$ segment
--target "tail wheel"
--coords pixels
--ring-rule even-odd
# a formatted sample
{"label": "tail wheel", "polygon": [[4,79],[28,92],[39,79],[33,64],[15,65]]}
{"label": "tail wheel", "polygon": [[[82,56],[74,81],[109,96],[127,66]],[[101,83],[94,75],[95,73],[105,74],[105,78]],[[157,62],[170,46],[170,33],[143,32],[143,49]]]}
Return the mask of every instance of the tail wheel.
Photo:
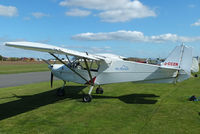
{"label": "tail wheel", "polygon": [[99,87],[96,89],[96,94],[103,94],[104,90],[103,92],[103,88]]}

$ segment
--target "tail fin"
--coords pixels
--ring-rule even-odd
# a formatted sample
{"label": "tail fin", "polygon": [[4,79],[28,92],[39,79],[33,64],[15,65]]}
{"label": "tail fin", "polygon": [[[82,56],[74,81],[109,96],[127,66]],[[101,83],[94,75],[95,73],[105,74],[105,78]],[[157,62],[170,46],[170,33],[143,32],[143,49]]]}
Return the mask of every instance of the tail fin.
{"label": "tail fin", "polygon": [[170,68],[174,68],[180,70],[179,75],[180,75],[178,79],[178,81],[181,81],[186,79],[190,77],[191,73],[192,59],[192,48],[190,47],[186,47],[188,46],[180,45],[182,46],[177,46],[171,53],[168,57],[161,65],[162,66]]}
{"label": "tail fin", "polygon": [[180,66],[181,59],[183,51],[183,46],[176,46],[176,47],[170,54],[167,58],[161,65],[162,66],[172,68],[177,68],[177,70]]}
{"label": "tail fin", "polygon": [[192,49],[193,48],[184,46],[182,57],[182,59],[180,63],[180,68],[183,70],[189,75],[191,74],[192,58]]}

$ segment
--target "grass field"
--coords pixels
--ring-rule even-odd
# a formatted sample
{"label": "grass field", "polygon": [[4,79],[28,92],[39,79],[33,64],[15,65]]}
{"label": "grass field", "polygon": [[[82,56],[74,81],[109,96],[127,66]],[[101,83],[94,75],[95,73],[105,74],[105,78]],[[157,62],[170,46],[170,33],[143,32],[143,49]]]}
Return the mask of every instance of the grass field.
{"label": "grass field", "polygon": [[46,82],[16,87],[4,88],[0,88],[0,134],[200,134],[200,102],[191,102],[187,99],[192,95],[200,96],[200,78],[192,78],[176,85],[172,84],[136,84],[132,83],[112,84],[103,86],[104,90],[104,95],[99,95],[93,94],[93,101],[90,103],[82,103],[82,95],[88,92],[88,87],[72,83],[68,83],[69,86],[65,87],[66,93],[66,97],[55,97],[56,89],[62,85],[62,81],[55,81],[54,85],[54,89],[50,89],[50,84]]}
{"label": "grass field", "polygon": [[48,65],[44,63],[41,63],[41,62],[38,64],[28,63],[24,63],[22,62],[14,64],[10,63],[6,63],[6,62],[4,63],[0,63],[0,74],[7,74],[20,73],[33,72],[46,71],[50,70],[48,69]]}

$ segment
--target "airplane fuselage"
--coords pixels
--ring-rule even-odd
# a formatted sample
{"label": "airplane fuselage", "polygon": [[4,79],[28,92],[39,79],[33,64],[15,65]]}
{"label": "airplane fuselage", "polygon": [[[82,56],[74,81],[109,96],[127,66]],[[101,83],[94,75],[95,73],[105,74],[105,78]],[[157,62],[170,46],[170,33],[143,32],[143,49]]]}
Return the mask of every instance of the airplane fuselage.
{"label": "airplane fuselage", "polygon": [[[104,61],[101,61],[99,69],[96,71],[90,70],[95,85],[100,85],[113,83],[126,82],[151,82],[151,83],[155,81],[157,83],[173,83],[177,75],[177,70],[173,69],[168,69],[160,67],[162,66],[149,64],[120,60],[113,60],[109,63],[105,63]],[[50,68],[53,74],[57,77],[61,79],[61,80],[74,82],[82,84],[86,84],[86,81],[72,71],[64,65],[62,64],[57,64],[53,65],[53,68]],[[87,70],[82,68],[77,67],[73,69],[77,72],[89,81],[90,81],[90,78]]]}

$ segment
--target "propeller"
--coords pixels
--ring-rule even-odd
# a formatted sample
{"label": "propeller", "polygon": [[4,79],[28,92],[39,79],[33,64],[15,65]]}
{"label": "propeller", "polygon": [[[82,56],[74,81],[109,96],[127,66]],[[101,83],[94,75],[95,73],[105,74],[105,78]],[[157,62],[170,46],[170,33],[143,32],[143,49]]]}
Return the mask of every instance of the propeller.
{"label": "propeller", "polygon": [[51,81],[50,79],[51,85],[51,89],[53,85],[53,73],[51,71]]}

